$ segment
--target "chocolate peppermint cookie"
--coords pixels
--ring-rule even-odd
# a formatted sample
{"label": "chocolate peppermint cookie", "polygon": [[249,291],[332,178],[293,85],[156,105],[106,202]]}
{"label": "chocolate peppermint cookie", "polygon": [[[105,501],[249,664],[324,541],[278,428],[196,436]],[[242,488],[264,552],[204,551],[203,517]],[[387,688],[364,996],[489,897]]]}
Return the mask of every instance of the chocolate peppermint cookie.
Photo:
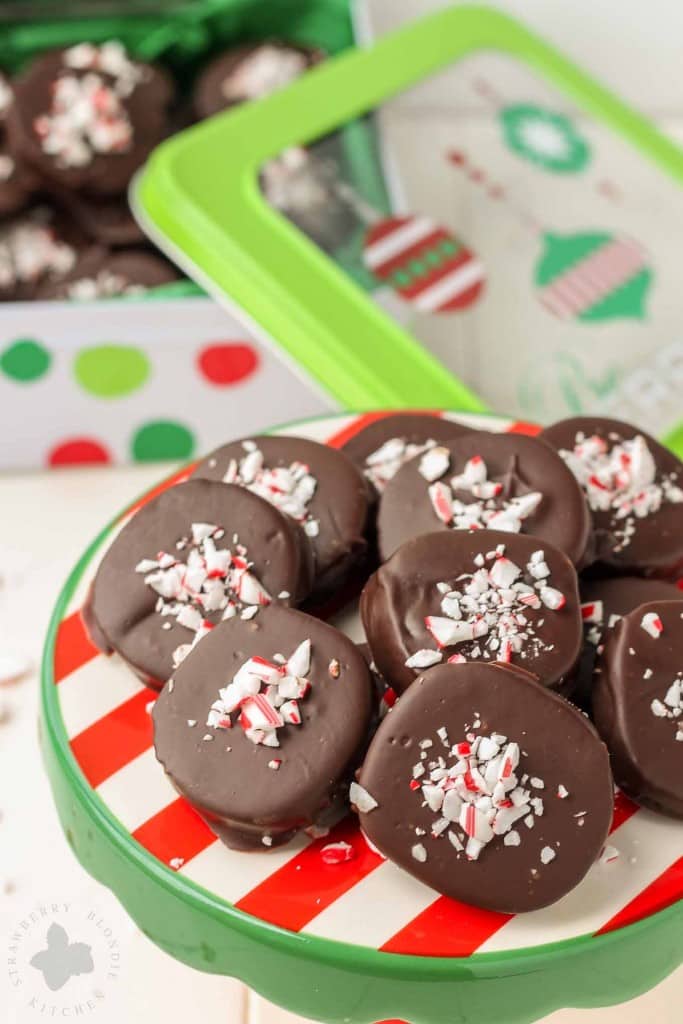
{"label": "chocolate peppermint cookie", "polygon": [[640,606],[622,618],[608,634],[598,668],[593,696],[593,717],[599,732],[609,748],[616,782],[635,801],[656,811],[683,818],[683,600],[667,601],[657,600]]}
{"label": "chocolate peppermint cookie", "polygon": [[505,913],[530,912],[557,901],[579,883],[599,855],[609,830],[613,806],[613,788],[607,751],[588,719],[557,695],[540,686],[527,672],[508,666],[478,663],[436,666],[420,676],[380,725],[349,795],[365,835],[385,856],[440,893],[473,905]]}
{"label": "chocolate peppermint cookie", "polygon": [[605,636],[622,618],[641,604],[659,600],[677,600],[683,596],[681,590],[674,584],[663,580],[629,576],[579,580],[581,607],[585,641],[577,685],[573,698],[585,711],[591,712],[594,671],[597,656],[601,651]]}
{"label": "chocolate peppermint cookie", "polygon": [[585,556],[590,530],[590,523],[581,491],[571,473],[550,446],[535,438],[521,435],[472,431],[432,448],[400,469],[387,485],[380,502],[377,525],[380,556],[385,561],[408,539],[438,530],[455,531],[485,528],[534,535],[540,544],[547,542],[563,551],[574,564],[580,564]]}
{"label": "chocolate peppermint cookie", "polygon": [[363,477],[350,460],[338,450],[301,438],[285,436],[260,436],[252,439],[238,440],[219,448],[199,463],[192,476],[228,483],[246,488],[272,504],[301,525],[312,546],[315,562],[314,599],[327,595],[346,580],[364,555],[367,547],[364,535],[368,516],[368,491]]}
{"label": "chocolate peppermint cookie", "polygon": [[584,491],[593,518],[593,546],[595,560],[611,570],[639,575],[676,578],[683,568],[683,465],[677,457],[651,437],[628,423],[600,417],[577,417],[561,421],[547,428],[540,436],[558,450]]}
{"label": "chocolate peppermint cookie", "polygon": [[85,43],[38,56],[14,82],[15,100],[7,114],[7,132],[12,153],[28,162],[47,180],[68,189],[83,189],[94,195],[115,195],[124,191],[132,175],[168,131],[168,109],[174,93],[170,79],[163,69],[131,59],[120,43],[112,40],[99,45]]}
{"label": "chocolate peppermint cookie", "polygon": [[382,676],[401,694],[423,670],[439,663],[477,660],[515,664],[528,670],[547,687],[570,693],[581,649],[582,633],[576,573],[565,554],[533,537],[483,530],[470,532],[454,531],[426,534],[407,542],[370,578],[361,596],[360,612],[373,657]]}
{"label": "chocolate peppermint cookie", "polygon": [[159,689],[195,644],[217,623],[234,617],[250,622],[271,602],[297,603],[307,595],[312,577],[310,550],[299,527],[268,503],[243,488],[221,485],[202,480],[194,480],[168,488],[137,511],[116,537],[100,564],[83,614],[94,642],[105,650],[115,650],[148,685]]}
{"label": "chocolate peppermint cookie", "polygon": [[247,44],[227,51],[215,58],[201,73],[195,86],[194,103],[196,115],[199,119],[207,118],[227,108],[246,101],[261,98],[291,83],[311,67],[324,59],[325,55],[320,49],[273,41]]}
{"label": "chocolate peppermint cookie", "polygon": [[90,196],[86,193],[79,193],[60,190],[54,192],[56,198],[85,234],[98,244],[110,248],[122,248],[144,244],[148,240],[132,215],[126,196],[116,196],[111,198]]}
{"label": "chocolate peppermint cookie", "polygon": [[252,621],[234,618],[217,626],[183,662],[156,702],[153,713],[156,754],[176,789],[185,796],[226,844],[236,849],[263,850],[284,844],[301,828],[323,824],[340,805],[366,742],[372,711],[372,692],[369,671],[364,659],[350,639],[319,619],[274,604],[262,609]]}
{"label": "chocolate peppermint cookie", "polygon": [[33,299],[42,288],[59,284],[69,275],[87,249],[89,244],[82,234],[55,209],[45,204],[35,207],[0,224],[0,301],[17,301]]}
{"label": "chocolate peppermint cookie", "polygon": [[88,301],[143,294],[149,290],[178,280],[179,276],[171,264],[158,255],[135,249],[110,252],[98,247],[91,250],[78,260],[74,268],[59,281],[47,284],[38,290],[37,297],[41,299],[66,299],[76,301]]}
{"label": "chocolate peppermint cookie", "polygon": [[439,444],[445,444],[462,434],[469,432],[469,428],[441,417],[422,413],[397,413],[384,416],[380,415],[351,438],[341,448],[361,470],[377,492],[381,494],[388,483],[405,463]]}

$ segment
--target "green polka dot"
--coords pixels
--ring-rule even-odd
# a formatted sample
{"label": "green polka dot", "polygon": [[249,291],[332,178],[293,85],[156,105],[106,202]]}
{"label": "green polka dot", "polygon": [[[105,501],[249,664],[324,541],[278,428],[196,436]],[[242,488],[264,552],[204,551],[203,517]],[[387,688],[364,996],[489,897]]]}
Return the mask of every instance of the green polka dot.
{"label": "green polka dot", "polygon": [[403,286],[409,284],[411,280],[411,275],[402,270],[398,270],[400,271],[396,271],[393,277],[394,282],[399,286]]}
{"label": "green polka dot", "polygon": [[143,462],[166,459],[182,459],[190,457],[194,449],[195,440],[191,431],[183,424],[172,421],[160,420],[146,423],[135,433],[132,444],[132,454],[136,461]]}
{"label": "green polka dot", "polygon": [[108,344],[85,349],[77,354],[74,365],[74,371],[77,381],[83,389],[93,395],[103,398],[115,398],[127,395],[141,387],[149,376],[150,368],[148,359],[144,352],[131,346]]}
{"label": "green polka dot", "polygon": [[7,347],[0,356],[0,368],[10,378],[20,383],[32,382],[39,379],[46,374],[50,366],[52,358],[50,352],[42,345],[31,339],[18,339]]}
{"label": "green polka dot", "polygon": [[426,253],[424,258],[427,265],[430,266],[438,266],[442,261],[441,256],[437,250],[431,250]]}
{"label": "green polka dot", "polygon": [[456,242],[452,240],[445,240],[441,245],[441,252],[446,255],[453,255],[458,252],[461,247],[461,245]]}

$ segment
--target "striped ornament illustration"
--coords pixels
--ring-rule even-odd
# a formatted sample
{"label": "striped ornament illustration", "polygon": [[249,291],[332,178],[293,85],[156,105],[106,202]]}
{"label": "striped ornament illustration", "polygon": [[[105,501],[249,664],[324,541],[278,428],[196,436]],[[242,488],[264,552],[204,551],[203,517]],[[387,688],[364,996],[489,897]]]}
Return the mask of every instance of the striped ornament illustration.
{"label": "striped ornament illustration", "polygon": [[[353,815],[345,817],[322,839],[301,835],[293,843],[269,853],[247,855],[227,849],[183,798],[175,792],[154,756],[150,712],[155,696],[115,658],[103,655],[91,645],[79,614],[100,555],[113,536],[110,532],[92,558],[66,608],[58,632],[53,662],[53,676],[64,727],[63,743],[68,745],[85,779],[133,842],[177,874],[179,884],[187,878],[245,913],[294,932],[395,953],[465,957],[484,952],[508,951],[613,930],[638,920],[674,902],[683,895],[683,864],[678,823],[636,807],[619,793],[616,798],[611,840],[621,855],[609,863],[597,863],[579,887],[562,901],[561,913],[554,906],[528,915],[513,916],[476,909],[446,898],[414,880],[367,847]],[[289,427],[298,434],[339,446],[376,415],[339,416]],[[467,426],[527,433],[534,429],[528,424],[464,416]],[[346,860],[331,864],[321,851],[332,843],[349,843],[353,853]]]}
{"label": "striped ornament illustration", "polygon": [[380,282],[390,285],[405,300],[411,303],[420,313],[449,313],[463,310],[473,305],[483,293],[486,276],[484,266],[474,252],[453,234],[426,217],[414,215],[383,219],[372,225],[367,232],[363,252],[364,263]]}
{"label": "striped ornament illustration", "polygon": [[548,311],[563,320],[576,320],[582,322],[599,322],[622,318],[643,318],[645,314],[645,301],[654,276],[644,249],[636,240],[602,232],[585,232],[567,235],[549,233],[543,234],[543,251],[534,269],[534,280],[540,301]]}

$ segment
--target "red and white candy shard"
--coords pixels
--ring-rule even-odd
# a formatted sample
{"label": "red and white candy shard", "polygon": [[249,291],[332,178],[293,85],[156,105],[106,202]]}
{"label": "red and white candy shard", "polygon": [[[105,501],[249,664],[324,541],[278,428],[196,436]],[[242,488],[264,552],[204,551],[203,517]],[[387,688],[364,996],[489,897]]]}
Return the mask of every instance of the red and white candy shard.
{"label": "red and white candy shard", "polygon": [[334,843],[330,843],[322,847],[320,852],[323,862],[328,865],[338,865],[352,860],[355,856],[355,851],[352,845],[344,841]]}
{"label": "red and white candy shard", "polygon": [[58,77],[52,86],[50,110],[34,118],[33,127],[44,153],[55,158],[58,165],[65,168],[86,166],[97,156],[124,152],[130,148],[133,137],[133,127],[125,107],[111,82],[99,73],[88,71],[82,76],[67,73]]}
{"label": "red and white candy shard", "polygon": [[232,459],[223,478],[223,482],[241,486],[269,502],[281,511],[301,524],[309,537],[316,537],[319,532],[319,521],[309,514],[309,506],[317,488],[317,479],[310,474],[308,465],[294,461],[287,467],[282,466],[270,468],[266,467],[263,454],[254,441],[247,440],[242,443],[246,454],[239,461]]}
{"label": "red and white candy shard", "polygon": [[3,228],[0,250],[0,286],[10,287],[20,282],[32,282],[47,273],[64,274],[71,270],[76,261],[76,252],[71,246],[59,240],[48,223],[39,223],[37,215],[34,221],[22,220],[11,222]]}
{"label": "red and white candy shard", "polygon": [[[438,839],[446,834],[458,856],[463,851],[468,859],[476,861],[484,847],[501,836],[505,846],[519,845],[521,840],[513,825],[524,818],[534,819],[543,815],[543,801],[524,786],[528,775],[518,772],[523,755],[518,744],[502,734],[475,735],[467,728],[467,740],[451,745],[445,729],[437,730],[437,737],[445,751],[431,760],[422,760],[414,766],[409,788],[420,794],[424,805],[436,816],[431,827],[431,839]],[[420,741],[419,747],[423,752],[438,745],[430,738]],[[423,862],[428,855],[423,843],[418,857],[412,848],[412,855]],[[543,780],[534,778],[534,788],[544,788]],[[415,785],[416,776],[422,780]]]}
{"label": "red and white candy shard", "polygon": [[280,662],[275,655],[272,661],[256,656],[249,659],[240,667],[230,683],[219,691],[218,699],[211,705],[206,724],[211,729],[228,729],[233,727],[232,714],[239,711],[237,722],[251,742],[271,747],[279,746],[278,731],[287,725],[300,725],[302,721],[298,703],[310,692],[311,684],[307,677],[311,666],[311,642],[307,638],[298,646],[289,659]]}
{"label": "red and white candy shard", "polygon": [[[425,454],[420,463],[420,472],[430,483],[428,491],[434,512],[439,520],[455,529],[477,529],[486,528],[518,533],[522,530],[523,521],[535,513],[543,499],[542,493],[537,491],[501,500],[503,485],[497,481],[489,481],[487,465],[481,456],[476,455],[469,459],[465,465],[463,472],[452,477],[449,484],[440,480],[450,469],[450,454],[446,448],[438,447]],[[454,497],[454,492],[470,492],[473,501],[464,501]]]}
{"label": "red and white candy shard", "polygon": [[675,739],[683,743],[683,675],[679,674],[677,678],[673,680],[662,700],[654,699],[650,705],[652,714],[656,717],[677,721],[677,730],[675,734]]}
{"label": "red and white candy shard", "polygon": [[530,654],[551,649],[538,634],[539,625],[527,613],[545,608],[558,613],[566,604],[565,595],[548,584],[551,576],[542,550],[533,552],[524,570],[505,556],[505,545],[500,545],[497,550],[476,556],[474,573],[461,575],[452,590],[447,582],[437,584],[442,615],[428,615],[424,620],[426,629],[434,639],[437,649],[423,648],[416,651],[404,662],[407,667],[421,670],[443,661],[443,649],[466,643],[472,645],[465,656],[459,652],[447,658],[447,662],[456,663],[479,657],[509,663],[515,655],[523,659]]}
{"label": "red and white candy shard", "polygon": [[428,440],[423,444],[417,444],[406,442],[403,438],[396,437],[386,441],[376,450],[366,457],[364,467],[364,474],[381,494],[387,484],[404,464],[414,458],[434,448],[436,442],[432,439]]}
{"label": "red and white candy shard", "polygon": [[285,86],[300,76],[307,68],[306,56],[298,51],[266,44],[258,47],[241,61],[236,68],[221,82],[221,92],[227,100],[257,99]]}
{"label": "red and white candy shard", "polygon": [[198,634],[193,643],[180,645],[174,653],[175,667],[211,626],[205,617],[220,612],[222,619],[232,618],[240,606],[243,615],[253,616],[259,608],[271,602],[271,597],[252,571],[245,547],[236,543],[233,551],[218,546],[225,532],[214,524],[192,523],[190,535],[179,540],[177,547],[187,552],[187,562],[180,561],[177,556],[164,552],[158,553],[156,558],[143,558],[134,569],[144,576],[144,583],[158,594],[156,610],[162,617],[170,616],[180,625]]}
{"label": "red and white candy shard", "polygon": [[641,621],[641,628],[653,638],[657,639],[663,633],[663,624],[659,615],[653,612],[649,612],[644,615]]}
{"label": "red and white candy shard", "polygon": [[636,521],[657,512],[664,502],[683,503],[683,490],[671,475],[657,474],[656,464],[645,439],[640,434],[631,440],[616,441],[611,447],[605,438],[595,435],[587,437],[579,431],[572,450],[559,450],[561,455],[583,489],[592,511],[612,512],[612,523],[618,542],[616,550],[621,550],[629,544],[636,527]]}

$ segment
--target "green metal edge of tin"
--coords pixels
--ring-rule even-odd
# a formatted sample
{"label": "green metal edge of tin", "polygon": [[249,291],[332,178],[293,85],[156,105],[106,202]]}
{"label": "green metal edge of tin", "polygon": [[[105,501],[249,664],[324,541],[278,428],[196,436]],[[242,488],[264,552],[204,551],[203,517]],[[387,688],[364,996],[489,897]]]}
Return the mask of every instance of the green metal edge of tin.
{"label": "green metal edge of tin", "polygon": [[481,410],[483,404],[404,330],[395,324],[307,239],[266,204],[258,190],[257,173],[264,161],[292,145],[311,143],[449,64],[475,52],[491,49],[511,54],[538,71],[677,180],[683,181],[683,152],[656,131],[652,125],[513,19],[485,7],[458,7],[445,10],[403,28],[367,50],[349,51],[312,71],[289,88],[265,100],[209,120],[164,143],[156,150],[135,186],[137,208],[162,245],[164,238],[213,290],[234,301],[340,402],[348,407],[427,405]]}
{"label": "green metal edge of tin", "polygon": [[143,932],[170,955],[196,969],[237,978],[268,999],[299,1015],[337,1024],[359,1024],[399,1017],[414,1024],[439,1024],[457,1019],[462,1024],[529,1024],[558,1008],[603,1006],[625,1001],[654,986],[676,968],[683,958],[680,939],[683,929],[683,900],[628,927],[597,937],[588,936],[508,953],[477,954],[466,958],[425,957],[391,954],[287,931],[245,914],[164,865],[134,841],[87,783],[72,753],[61,716],[53,672],[53,655],[58,626],[85,568],[110,529],[109,525],[89,546],[66,582],[53,612],[44,649],[41,674],[41,749],[62,826],[78,861],[97,880],[111,889]]}

